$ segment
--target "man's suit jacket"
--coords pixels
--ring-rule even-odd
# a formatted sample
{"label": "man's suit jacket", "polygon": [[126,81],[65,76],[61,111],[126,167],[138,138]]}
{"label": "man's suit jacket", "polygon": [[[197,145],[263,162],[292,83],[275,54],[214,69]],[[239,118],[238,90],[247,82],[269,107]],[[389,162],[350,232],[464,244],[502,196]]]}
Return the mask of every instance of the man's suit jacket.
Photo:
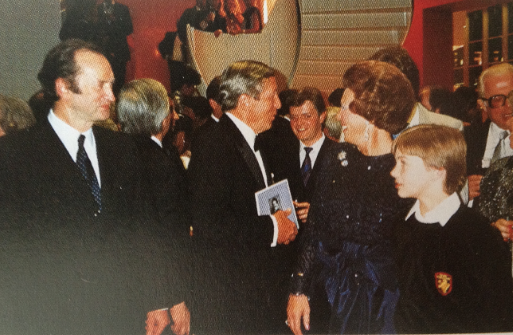
{"label": "man's suit jacket", "polygon": [[304,185],[301,173],[300,150],[300,143],[297,139],[293,146],[281,146],[277,142],[274,147],[281,151],[281,155],[274,155],[274,160],[271,164],[275,180],[279,181],[284,179],[288,179],[291,190],[292,196],[300,202],[310,202],[316,182],[316,178],[321,164],[318,164],[329,150],[335,142],[334,142],[326,137],[321,147],[307,184]]}
{"label": "man's suit jacket", "polygon": [[156,214],[160,223],[170,228],[170,233],[188,232],[189,225],[188,206],[188,187],[182,162],[178,157],[178,162],[174,162],[170,153],[169,155],[156,143],[149,136],[136,135],[133,138],[139,152],[140,162],[143,169],[143,176],[146,181],[144,185],[145,190],[143,194],[147,194],[150,201],[150,210]]}
{"label": "man's suit jacket", "polygon": [[193,261],[198,267],[197,284],[200,288],[198,295],[201,299],[195,309],[196,318],[192,324],[197,326],[193,331],[200,333],[265,333],[276,332],[276,324],[284,325],[287,274],[282,273],[281,256],[287,247],[280,245],[272,248],[273,226],[270,216],[257,216],[255,193],[265,187],[264,178],[255,156],[242,134],[228,116],[222,115],[218,126],[209,128],[195,143],[188,171],[191,193],[191,203],[192,223],[196,248],[202,252],[200,259]]}
{"label": "man's suit jacket", "polygon": [[482,168],[482,161],[486,147],[487,140],[490,127],[490,121],[489,119],[483,123],[479,122],[473,123],[468,127],[465,128],[464,134],[467,145],[467,175],[473,175],[475,174],[480,175],[484,175],[486,169]]}
{"label": "man's suit jacket", "polygon": [[[47,121],[30,129],[0,138],[0,229],[2,253],[0,257],[0,282],[0,333],[27,334],[31,333],[84,334],[140,334],[144,332],[144,321],[147,312],[183,301],[184,286],[177,274],[184,276],[174,256],[178,256],[161,237],[165,236],[154,222],[146,207],[142,172],[134,143],[125,135],[94,127],[101,181],[102,214],[94,211],[96,207],[89,188],[68,152]],[[175,247],[179,251],[184,251],[181,245]]]}
{"label": "man's suit jacket", "polygon": [[459,120],[447,115],[439,114],[432,112],[428,110],[420,103],[416,103],[414,108],[417,108],[419,115],[419,124],[433,124],[446,126],[458,129],[463,132],[464,127],[462,121]]}

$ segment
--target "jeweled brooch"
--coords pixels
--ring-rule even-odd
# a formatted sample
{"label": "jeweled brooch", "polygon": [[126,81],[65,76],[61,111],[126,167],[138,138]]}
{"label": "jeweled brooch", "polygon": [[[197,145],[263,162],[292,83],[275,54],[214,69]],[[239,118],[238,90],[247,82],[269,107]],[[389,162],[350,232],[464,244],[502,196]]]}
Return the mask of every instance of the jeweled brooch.
{"label": "jeweled brooch", "polygon": [[347,154],[346,152],[342,150],[338,155],[337,158],[341,161],[341,165],[344,167],[348,166]]}

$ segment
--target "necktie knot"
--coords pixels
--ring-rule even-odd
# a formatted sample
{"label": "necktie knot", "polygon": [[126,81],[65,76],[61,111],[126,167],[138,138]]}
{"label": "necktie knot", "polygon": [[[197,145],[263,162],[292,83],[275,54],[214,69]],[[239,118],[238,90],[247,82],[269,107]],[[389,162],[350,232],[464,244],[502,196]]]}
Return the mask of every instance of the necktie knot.
{"label": "necktie knot", "polygon": [[310,155],[308,154],[314,149],[311,147],[305,147],[304,149],[306,153],[306,155]]}
{"label": "necktie knot", "polygon": [[84,147],[85,137],[85,135],[81,134],[78,139],[79,150]]}

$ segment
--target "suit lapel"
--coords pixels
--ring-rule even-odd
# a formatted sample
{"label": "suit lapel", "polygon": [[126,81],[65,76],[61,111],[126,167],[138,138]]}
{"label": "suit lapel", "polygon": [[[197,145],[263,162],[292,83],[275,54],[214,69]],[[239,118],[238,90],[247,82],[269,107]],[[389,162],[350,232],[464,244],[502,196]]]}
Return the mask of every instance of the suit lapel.
{"label": "suit lapel", "polygon": [[224,127],[226,131],[225,133],[231,138],[236,149],[240,154],[242,158],[245,162],[254,178],[260,188],[265,188],[265,184],[259,164],[253,151],[249,146],[249,145],[242,134],[234,123],[230,119],[227,115],[223,115],[220,121],[220,126]]}

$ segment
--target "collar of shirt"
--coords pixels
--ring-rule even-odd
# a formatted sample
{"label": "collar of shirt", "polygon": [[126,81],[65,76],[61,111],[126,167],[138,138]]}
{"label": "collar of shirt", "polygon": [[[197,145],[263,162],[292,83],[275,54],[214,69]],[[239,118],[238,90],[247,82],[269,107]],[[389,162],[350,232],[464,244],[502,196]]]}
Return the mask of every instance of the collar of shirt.
{"label": "collar of shirt", "polygon": [[212,114],[211,113],[211,117],[215,122],[219,122],[219,118],[218,118]]}
{"label": "collar of shirt", "polygon": [[151,138],[152,140],[162,148],[163,148],[162,142],[154,136],[152,134]]}
{"label": "collar of shirt", "polygon": [[[500,140],[500,135],[504,130],[497,125],[493,122],[490,123],[487,140],[486,145],[485,152],[483,156],[483,168],[485,164],[490,161],[493,156],[496,147]],[[506,154],[505,156],[513,155],[513,149],[510,148],[510,141],[509,136],[505,139],[505,144]],[[510,133],[508,129],[508,135]]]}
{"label": "collar of shirt", "polygon": [[408,128],[418,125],[419,125],[420,119],[419,109],[421,108],[420,105],[421,104],[417,102],[414,107],[413,113],[408,123]]}
{"label": "collar of shirt", "polygon": [[100,187],[101,185],[99,170],[99,165],[97,155],[95,138],[91,128],[82,133],[77,130],[59,118],[54,113],[52,108],[47,117],[51,126],[65,147],[74,162],[76,163],[78,148],[78,139],[81,134],[85,136],[84,147],[85,150],[96,174]]}
{"label": "collar of shirt", "polygon": [[242,134],[248,144],[253,152],[254,152],[254,145],[256,137],[257,134],[247,125],[231,113],[227,112],[228,113],[225,113],[234,123]]}
{"label": "collar of shirt", "polygon": [[459,208],[461,203],[457,193],[453,193],[434,208],[423,216],[420,212],[420,204],[418,199],[408,214],[405,220],[409,219],[411,215],[415,213],[415,217],[419,222],[429,224],[437,223],[438,222],[441,226],[445,226],[449,219],[456,213]]}
{"label": "collar of shirt", "polygon": [[246,124],[231,113],[227,112],[226,115],[231,119],[242,134],[244,138],[255,155],[261,171],[262,173],[263,179],[267,187],[268,186],[266,170],[263,161],[260,151],[256,152],[254,150],[254,146],[256,135],[254,131]]}
{"label": "collar of shirt", "polygon": [[[324,133],[323,133],[320,139],[310,146],[312,149],[309,155],[310,157],[311,163],[311,167],[313,168],[315,164],[318,155],[325,139],[325,137]],[[299,151],[300,159],[300,166],[301,166],[306,156],[306,153],[304,149],[306,147],[300,140],[300,153]]]}

